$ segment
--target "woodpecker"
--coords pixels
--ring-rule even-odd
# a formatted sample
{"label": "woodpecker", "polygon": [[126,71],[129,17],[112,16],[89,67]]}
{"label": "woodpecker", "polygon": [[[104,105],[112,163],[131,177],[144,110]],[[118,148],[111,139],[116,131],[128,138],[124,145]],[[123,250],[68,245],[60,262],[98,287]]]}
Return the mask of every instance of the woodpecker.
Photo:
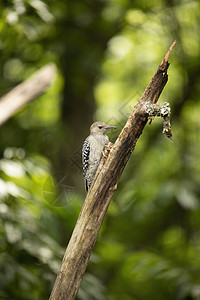
{"label": "woodpecker", "polygon": [[118,128],[114,126],[109,126],[104,123],[105,122],[98,122],[100,121],[93,123],[90,127],[90,134],[85,140],[83,144],[82,151],[82,156],[83,176],[84,174],[86,192],[87,192],[92,182],[96,172],[101,159],[104,148],[108,146],[109,142],[109,138],[106,134],[107,130],[114,129]]}

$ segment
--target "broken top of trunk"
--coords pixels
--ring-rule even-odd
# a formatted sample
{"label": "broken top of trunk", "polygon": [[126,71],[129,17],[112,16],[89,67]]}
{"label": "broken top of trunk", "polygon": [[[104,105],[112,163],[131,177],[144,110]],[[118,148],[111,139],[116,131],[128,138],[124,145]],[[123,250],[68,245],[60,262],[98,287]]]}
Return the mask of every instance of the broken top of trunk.
{"label": "broken top of trunk", "polygon": [[163,89],[167,82],[168,78],[167,72],[169,65],[168,61],[170,53],[175,45],[176,41],[170,47],[152,79],[134,108],[119,136],[112,148],[106,161],[102,160],[97,171],[94,179],[85,199],[82,209],[75,227],[71,238],[64,256],[60,271],[58,275],[49,300],[70,300],[75,299],[78,290],[90,256],[101,226],[115,189],[126,164],[148,120],[148,114],[145,107],[146,104],[152,104],[156,103]]}

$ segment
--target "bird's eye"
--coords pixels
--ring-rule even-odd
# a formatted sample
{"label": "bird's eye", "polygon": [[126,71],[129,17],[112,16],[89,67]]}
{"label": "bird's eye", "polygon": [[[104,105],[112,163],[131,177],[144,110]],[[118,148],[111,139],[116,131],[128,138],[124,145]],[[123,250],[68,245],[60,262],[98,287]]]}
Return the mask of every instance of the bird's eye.
{"label": "bird's eye", "polygon": [[97,127],[100,129],[102,129],[102,126]]}

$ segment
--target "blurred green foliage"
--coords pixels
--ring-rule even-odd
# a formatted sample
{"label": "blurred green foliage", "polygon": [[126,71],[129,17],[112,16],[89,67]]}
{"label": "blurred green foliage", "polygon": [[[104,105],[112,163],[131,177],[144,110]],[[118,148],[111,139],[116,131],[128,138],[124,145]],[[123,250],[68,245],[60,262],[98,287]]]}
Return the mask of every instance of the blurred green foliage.
{"label": "blurred green foliage", "polygon": [[115,141],[133,106],[139,98],[171,43],[176,39],[177,44],[170,58],[169,80],[159,100],[171,102],[172,114],[173,143],[161,134],[162,129],[161,120],[157,119],[151,125],[146,127],[124,172],[105,219],[78,294],[78,300],[112,300],[175,299],[179,300],[200,299],[200,157],[199,153],[200,109],[200,70],[199,1],[181,0],[143,1],[115,0],[79,1],[27,0],[2,0],[0,4],[0,96],[4,94],[48,62],[57,63],[59,73],[51,88],[42,96],[26,106],[1,127],[0,138],[0,299],[25,300],[48,299],[67,244],[77,219],[85,196],[80,161],[81,144],[88,134],[89,123],[97,119],[118,126],[118,132],[111,133],[110,140]]}

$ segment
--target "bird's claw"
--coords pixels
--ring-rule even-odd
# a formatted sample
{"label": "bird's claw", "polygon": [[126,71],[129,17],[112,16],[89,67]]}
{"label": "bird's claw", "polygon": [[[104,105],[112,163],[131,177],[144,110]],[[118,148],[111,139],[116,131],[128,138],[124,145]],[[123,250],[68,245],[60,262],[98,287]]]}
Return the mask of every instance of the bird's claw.
{"label": "bird's claw", "polygon": [[107,146],[105,146],[105,148],[102,152],[103,156],[105,159],[106,160],[107,160],[108,156],[113,145],[113,143],[109,142]]}

